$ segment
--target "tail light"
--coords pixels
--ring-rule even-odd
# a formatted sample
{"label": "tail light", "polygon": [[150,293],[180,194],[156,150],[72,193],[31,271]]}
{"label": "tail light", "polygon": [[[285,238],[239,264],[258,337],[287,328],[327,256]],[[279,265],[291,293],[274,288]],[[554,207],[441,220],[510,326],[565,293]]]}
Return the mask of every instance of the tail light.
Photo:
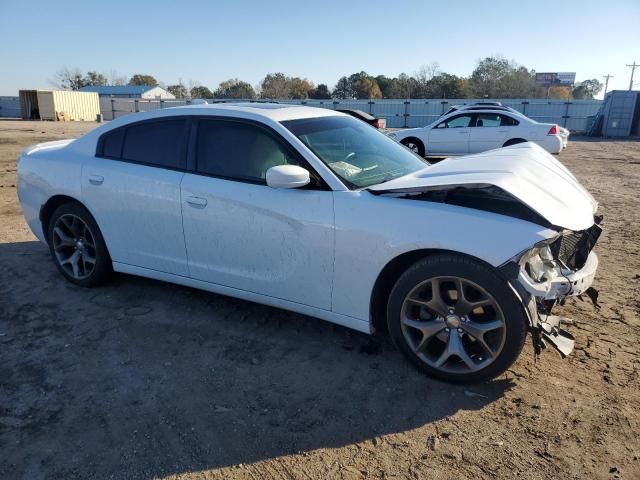
{"label": "tail light", "polygon": [[549,130],[547,135],[558,135],[558,127],[555,123]]}
{"label": "tail light", "polygon": [[372,124],[376,127],[374,128],[381,128],[380,121],[380,119],[375,119],[374,123]]}

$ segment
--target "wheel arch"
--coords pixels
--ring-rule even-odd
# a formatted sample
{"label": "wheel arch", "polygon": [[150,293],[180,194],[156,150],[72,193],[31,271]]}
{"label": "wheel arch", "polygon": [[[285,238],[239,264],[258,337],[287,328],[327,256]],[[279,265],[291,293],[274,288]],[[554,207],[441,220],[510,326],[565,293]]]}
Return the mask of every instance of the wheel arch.
{"label": "wheel arch", "polygon": [[515,138],[510,138],[510,139],[504,142],[503,147],[504,147],[521,143],[526,143],[528,140],[525,139],[520,137],[513,137]]}
{"label": "wheel arch", "polygon": [[420,146],[422,147],[422,149],[423,155],[426,151],[426,148],[424,140],[414,135],[410,135],[401,139],[399,142],[403,144],[410,141],[414,142]]}
{"label": "wheel arch", "polygon": [[81,201],[74,197],[63,194],[57,194],[50,197],[40,208],[39,217],[42,227],[43,234],[47,244],[49,241],[48,235],[49,223],[53,214],[57,208],[66,203],[74,203],[87,210],[97,224],[95,217],[91,211]]}
{"label": "wheel arch", "polygon": [[377,277],[372,290],[370,300],[370,320],[373,332],[387,332],[387,313],[386,311],[388,299],[392,289],[398,279],[409,267],[418,261],[426,257],[439,254],[451,254],[468,258],[485,265],[494,270],[500,276],[507,280],[499,270],[485,261],[475,256],[457,251],[444,249],[425,248],[408,251],[398,255],[389,261],[382,269]]}

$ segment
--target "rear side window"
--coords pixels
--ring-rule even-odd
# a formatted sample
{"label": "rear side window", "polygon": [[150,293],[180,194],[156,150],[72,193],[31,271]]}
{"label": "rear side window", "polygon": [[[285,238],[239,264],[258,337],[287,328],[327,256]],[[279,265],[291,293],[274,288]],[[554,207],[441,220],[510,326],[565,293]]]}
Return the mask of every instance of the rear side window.
{"label": "rear side window", "polygon": [[186,168],[185,141],[186,135],[185,128],[186,122],[181,119],[177,120],[170,120],[147,122],[127,126],[122,153],[122,159],[156,166],[172,168]]}
{"label": "rear side window", "polygon": [[117,159],[121,158],[122,150],[122,145],[124,137],[125,130],[124,128],[120,128],[115,130],[104,135],[105,136],[101,139],[102,143],[102,147],[101,156],[109,158],[113,158]]}
{"label": "rear side window", "polygon": [[501,126],[517,126],[520,122],[511,117],[505,115],[501,115]]}
{"label": "rear side window", "polygon": [[110,131],[101,136],[98,142],[96,155],[100,157],[142,163],[158,167],[186,169],[186,147],[188,131],[188,122],[182,117],[181,119],[155,120],[137,123]]}
{"label": "rear side window", "polygon": [[277,140],[266,131],[258,126],[238,122],[219,120],[200,120],[198,128],[196,154],[197,171],[201,173],[233,179],[258,183],[265,183],[266,171],[273,166],[289,164],[299,164],[295,157]]}

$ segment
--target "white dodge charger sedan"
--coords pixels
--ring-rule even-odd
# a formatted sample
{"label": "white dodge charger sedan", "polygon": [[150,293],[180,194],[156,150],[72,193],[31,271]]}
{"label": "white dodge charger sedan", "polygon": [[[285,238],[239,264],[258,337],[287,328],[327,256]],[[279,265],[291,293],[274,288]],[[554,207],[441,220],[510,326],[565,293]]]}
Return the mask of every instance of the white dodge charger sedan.
{"label": "white dodge charger sedan", "polygon": [[458,108],[454,108],[431,124],[424,127],[399,130],[389,133],[390,137],[422,156],[442,156],[465,155],[530,141],[539,145],[552,154],[560,153],[567,145],[568,131],[555,124],[539,123],[507,107],[497,106],[478,106],[470,105]]}
{"label": "white dodge charger sedan", "polygon": [[55,265],[66,279],[84,288],[100,285],[114,271],[176,283],[300,312],[364,332],[386,331],[403,353],[428,374],[453,382],[481,381],[499,375],[516,360],[530,328],[536,349],[549,340],[564,352],[571,349],[571,341],[559,328],[559,318],[547,315],[555,302],[589,289],[598,263],[592,250],[600,232],[594,199],[565,167],[538,146],[528,143],[473,156],[449,159],[433,166],[361,121],[330,110],[272,104],[227,104],[182,107],[129,115],[106,124],[77,139],[44,143],[23,150],[18,162],[18,192],[24,215],[34,234],[49,247]]}

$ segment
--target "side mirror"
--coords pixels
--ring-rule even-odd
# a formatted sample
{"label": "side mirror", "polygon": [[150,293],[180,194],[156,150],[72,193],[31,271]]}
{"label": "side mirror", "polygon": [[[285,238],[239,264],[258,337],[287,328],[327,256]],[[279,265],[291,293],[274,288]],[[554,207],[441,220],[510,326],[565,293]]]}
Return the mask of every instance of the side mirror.
{"label": "side mirror", "polygon": [[305,169],[296,165],[280,165],[269,168],[266,173],[266,181],[267,185],[273,188],[282,188],[289,189],[302,187],[310,183],[310,173]]}

